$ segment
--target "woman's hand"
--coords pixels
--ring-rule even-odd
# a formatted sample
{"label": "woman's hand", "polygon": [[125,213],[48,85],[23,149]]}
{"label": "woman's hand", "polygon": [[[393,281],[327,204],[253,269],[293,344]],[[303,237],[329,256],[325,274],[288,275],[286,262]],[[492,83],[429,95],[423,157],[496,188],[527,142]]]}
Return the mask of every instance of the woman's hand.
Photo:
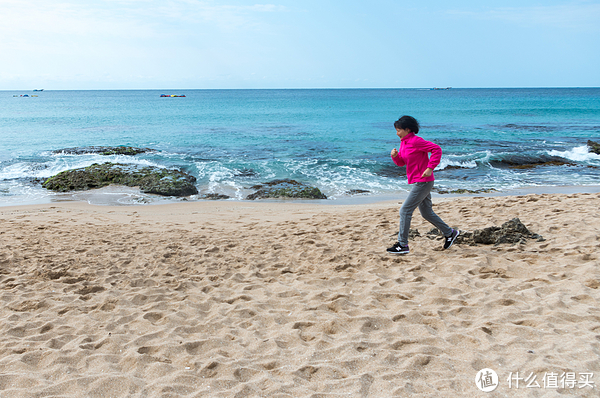
{"label": "woman's hand", "polygon": [[391,155],[393,157],[397,157],[398,155],[398,151],[395,147],[393,150],[392,148]]}
{"label": "woman's hand", "polygon": [[431,176],[433,171],[431,168],[426,168],[424,172],[423,172],[421,177],[425,177],[424,178]]}

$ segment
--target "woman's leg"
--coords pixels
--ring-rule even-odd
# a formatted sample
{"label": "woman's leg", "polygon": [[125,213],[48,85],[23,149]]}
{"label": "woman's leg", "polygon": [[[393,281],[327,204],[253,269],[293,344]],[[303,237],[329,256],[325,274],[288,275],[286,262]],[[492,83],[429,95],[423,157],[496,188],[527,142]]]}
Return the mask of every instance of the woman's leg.
{"label": "woman's leg", "polygon": [[433,185],[433,181],[431,182],[421,182],[415,183],[408,196],[404,202],[400,210],[400,224],[398,238],[399,243],[404,246],[408,246],[408,236],[413,212],[425,198],[430,197],[430,191]]}
{"label": "woman's leg", "polygon": [[427,183],[430,184],[429,191],[428,195],[420,202],[418,206],[421,214],[425,219],[436,227],[441,231],[444,236],[450,236],[453,231],[432,209],[432,203],[431,196],[430,192],[434,182],[432,181]]}

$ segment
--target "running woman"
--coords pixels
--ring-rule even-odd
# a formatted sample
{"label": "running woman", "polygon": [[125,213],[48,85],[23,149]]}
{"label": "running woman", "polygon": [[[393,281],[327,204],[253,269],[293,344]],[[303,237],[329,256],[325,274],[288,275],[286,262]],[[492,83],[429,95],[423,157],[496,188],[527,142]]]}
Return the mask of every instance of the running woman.
{"label": "running woman", "polygon": [[418,121],[410,116],[403,116],[394,123],[397,135],[402,140],[398,151],[395,147],[391,152],[391,157],[394,163],[399,166],[406,166],[408,184],[414,184],[407,198],[400,209],[400,224],[398,240],[393,246],[387,249],[388,254],[409,254],[408,238],[411,221],[414,210],[418,207],[422,216],[441,231],[444,235],[444,250],[450,248],[459,235],[460,231],[451,228],[433,211],[432,206],[431,193],[434,183],[433,171],[440,161],[442,154],[441,148],[436,144],[417,136],[420,127]]}

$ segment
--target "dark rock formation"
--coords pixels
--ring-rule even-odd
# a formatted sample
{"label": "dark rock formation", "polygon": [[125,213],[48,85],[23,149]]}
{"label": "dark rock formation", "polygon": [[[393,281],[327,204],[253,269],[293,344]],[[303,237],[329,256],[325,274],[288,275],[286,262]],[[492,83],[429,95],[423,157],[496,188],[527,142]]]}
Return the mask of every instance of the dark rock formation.
{"label": "dark rock formation", "polygon": [[451,170],[469,169],[471,168],[469,167],[457,165],[449,165],[444,168],[445,169],[439,170],[437,170],[438,174],[440,171]]}
{"label": "dark rock formation", "polygon": [[47,179],[42,185],[46,189],[62,192],[77,190],[84,190],[103,187],[112,184],[130,186],[138,186],[142,192],[167,196],[187,196],[199,193],[195,186],[196,178],[181,171],[148,166],[142,166],[114,163],[106,163],[102,164],[94,164],[88,167],[65,171]]}
{"label": "dark rock formation", "polygon": [[375,172],[376,175],[388,178],[398,178],[406,176],[406,167],[399,167],[391,162],[379,166],[379,167]]}
{"label": "dark rock formation", "polygon": [[345,192],[345,194],[349,195],[353,195],[364,194],[370,193],[371,192],[367,190],[357,189],[353,189]]}
{"label": "dark rock formation", "polygon": [[[419,229],[414,229],[410,228],[409,231],[408,239],[411,240],[413,240],[418,237],[421,237],[421,235],[418,230]],[[396,233],[395,236],[397,236]]]}
{"label": "dark rock formation", "polygon": [[539,155],[538,157],[534,157],[523,155],[511,155],[499,160],[490,160],[490,165],[501,168],[526,169],[534,168],[540,166],[545,166],[576,165],[563,158],[557,156],[543,155]]}
{"label": "dark rock formation", "polygon": [[206,194],[202,196],[201,195],[201,199],[212,200],[223,200],[230,199],[230,196],[224,194],[212,193],[210,194]]}
{"label": "dark rock formation", "polygon": [[587,144],[589,153],[590,152],[592,152],[600,155],[600,143],[595,142],[590,140],[588,140]]}
{"label": "dark rock formation", "polygon": [[281,180],[276,180],[266,183],[253,186],[250,189],[256,189],[257,191],[247,196],[248,200],[271,198],[283,198],[306,199],[328,199],[318,188],[309,186],[294,180],[288,179],[283,179]]}
{"label": "dark rock formation", "polygon": [[[527,228],[517,217],[504,223],[501,227],[493,226],[471,232],[462,230],[456,241],[457,244],[491,244],[498,245],[504,243],[508,243],[512,244],[519,243],[526,243],[528,239],[534,239],[538,241],[544,241],[543,237],[537,234],[530,232]],[[431,239],[441,238],[443,234],[436,228],[434,228],[425,235]]]}
{"label": "dark rock formation", "polygon": [[496,245],[504,243],[526,243],[526,239],[535,239],[539,241],[544,241],[543,237],[537,234],[530,232],[527,228],[517,217],[511,220],[506,222],[500,227],[495,226],[473,231],[473,236],[472,238],[474,243],[492,244]]}
{"label": "dark rock formation", "polygon": [[[441,231],[436,228],[432,228],[431,230],[426,233],[426,237],[427,237],[430,239],[435,239],[439,237],[442,237],[442,235]],[[462,231],[461,232],[462,234]]]}
{"label": "dark rock formation", "polygon": [[53,151],[53,153],[58,154],[81,155],[86,154],[113,155],[136,155],[142,153],[150,152],[154,152],[154,150],[149,148],[140,148],[125,146],[118,146],[114,147],[104,146],[91,146],[87,147],[82,147],[66,148]]}
{"label": "dark rock formation", "polygon": [[496,192],[497,190],[493,188],[481,189],[476,190],[462,189],[458,189],[449,191],[444,189],[440,189],[435,187],[432,190],[440,194],[468,194],[485,193]]}

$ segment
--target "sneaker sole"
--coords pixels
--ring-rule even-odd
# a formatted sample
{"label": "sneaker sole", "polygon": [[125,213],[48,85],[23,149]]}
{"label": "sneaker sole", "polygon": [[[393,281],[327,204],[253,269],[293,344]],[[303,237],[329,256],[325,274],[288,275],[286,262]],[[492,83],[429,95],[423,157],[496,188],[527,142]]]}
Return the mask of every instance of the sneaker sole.
{"label": "sneaker sole", "polygon": [[409,254],[409,251],[395,252],[393,252],[387,251],[388,254],[397,255]]}

